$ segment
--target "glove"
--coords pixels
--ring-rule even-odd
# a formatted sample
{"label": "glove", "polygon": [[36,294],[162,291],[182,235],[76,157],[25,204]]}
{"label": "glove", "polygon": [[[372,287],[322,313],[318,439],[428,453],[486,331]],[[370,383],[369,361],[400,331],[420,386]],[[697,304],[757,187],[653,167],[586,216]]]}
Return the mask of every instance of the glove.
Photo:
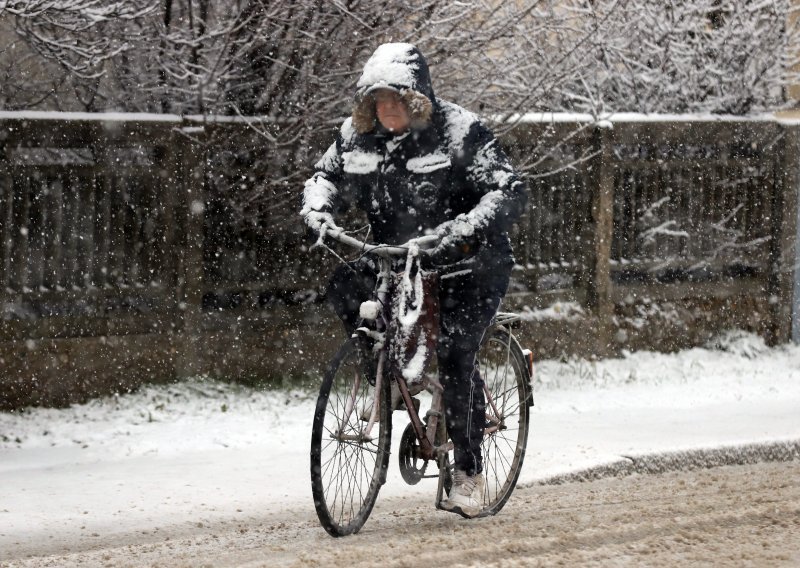
{"label": "glove", "polygon": [[323,225],[327,226],[327,230],[338,229],[338,228],[331,214],[327,212],[317,211],[310,211],[305,216],[306,224],[317,233],[320,233]]}
{"label": "glove", "polygon": [[480,247],[481,239],[473,224],[462,214],[455,219],[442,224],[436,229],[436,233],[441,239],[438,245],[428,254],[431,264],[440,266],[452,264],[473,256]]}

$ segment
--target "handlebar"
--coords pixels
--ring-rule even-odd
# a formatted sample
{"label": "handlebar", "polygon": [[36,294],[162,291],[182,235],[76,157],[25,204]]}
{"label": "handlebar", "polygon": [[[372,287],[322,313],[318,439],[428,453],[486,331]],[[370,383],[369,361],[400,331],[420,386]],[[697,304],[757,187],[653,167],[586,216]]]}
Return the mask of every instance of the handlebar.
{"label": "handlebar", "polygon": [[379,255],[387,258],[407,255],[410,247],[415,244],[419,247],[419,251],[423,252],[432,248],[439,242],[440,237],[436,235],[428,235],[412,239],[402,245],[370,244],[361,241],[344,233],[344,230],[338,227],[329,228],[325,224],[322,229],[323,234],[322,237],[329,236],[343,244],[353,247],[363,252],[367,252]]}

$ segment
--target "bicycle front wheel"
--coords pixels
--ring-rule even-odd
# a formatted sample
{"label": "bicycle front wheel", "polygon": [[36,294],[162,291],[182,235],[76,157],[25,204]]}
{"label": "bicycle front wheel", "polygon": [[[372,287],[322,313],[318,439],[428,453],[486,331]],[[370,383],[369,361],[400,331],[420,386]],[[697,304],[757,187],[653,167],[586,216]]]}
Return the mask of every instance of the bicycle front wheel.
{"label": "bicycle front wheel", "polygon": [[529,428],[530,406],[532,398],[528,367],[520,346],[509,331],[503,328],[494,328],[480,349],[477,358],[481,375],[486,385],[488,394],[486,402],[486,431],[481,448],[483,459],[485,484],[481,516],[495,514],[501,510],[510,496],[517,482],[525,454]]}
{"label": "bicycle front wheel", "polygon": [[364,377],[355,338],[351,338],[342,345],[329,366],[320,389],[313,422],[311,448],[311,476],[314,504],[322,526],[333,536],[343,536],[355,533],[363,526],[372,510],[380,488],[385,481],[389,459],[391,432],[390,392],[386,385],[375,396],[379,411],[379,419],[368,433],[366,417],[373,403],[372,396],[374,389]]}

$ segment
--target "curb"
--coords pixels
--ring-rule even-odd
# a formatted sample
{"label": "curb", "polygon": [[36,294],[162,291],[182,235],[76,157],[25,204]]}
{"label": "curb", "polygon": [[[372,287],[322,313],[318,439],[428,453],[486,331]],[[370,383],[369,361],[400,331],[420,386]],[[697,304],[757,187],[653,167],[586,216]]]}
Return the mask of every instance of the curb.
{"label": "curb", "polygon": [[589,482],[611,477],[624,477],[636,474],[657,474],[669,472],[703,469],[733,465],[744,465],[768,462],[786,462],[800,460],[800,439],[776,442],[754,443],[736,446],[657,453],[634,456],[625,456],[619,460],[568,473],[558,475],[519,485],[525,487],[548,485],[557,485],[580,482]]}

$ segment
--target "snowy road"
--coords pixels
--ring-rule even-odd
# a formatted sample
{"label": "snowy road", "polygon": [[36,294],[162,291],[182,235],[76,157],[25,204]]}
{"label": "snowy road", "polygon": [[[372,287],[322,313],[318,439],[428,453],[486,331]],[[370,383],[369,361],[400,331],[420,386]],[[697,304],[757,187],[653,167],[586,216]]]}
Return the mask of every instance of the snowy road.
{"label": "snowy road", "polygon": [[199,527],[180,534],[152,535],[144,545],[125,541],[107,542],[101,549],[16,562],[10,566],[42,567],[47,566],[324,566],[328,567],[450,565],[511,566],[556,565],[623,565],[674,566],[678,564],[728,566],[798,566],[800,558],[800,463],[793,462],[740,466],[603,480],[590,483],[520,488],[499,516],[471,521],[435,510],[420,498],[380,500],[370,520],[359,535],[337,540],[322,534],[317,523],[303,511],[289,511],[248,522],[235,522]]}
{"label": "snowy road", "polygon": [[[231,544],[208,553],[216,566],[233,549],[279,547],[294,534],[299,546],[330,546],[314,515],[308,476],[308,448],[313,398],[301,393],[255,391],[198,380],[60,410],[36,409],[15,415],[0,413],[0,564],[17,565],[22,558],[86,553],[100,565],[103,556],[88,551],[132,547],[139,554],[150,548],[165,551],[186,539],[210,547],[215,537]],[[766,348],[758,337],[740,335],[712,349],[694,349],[675,354],[635,353],[623,359],[588,362],[576,360],[542,362],[538,367],[536,397],[527,457],[520,479],[523,484],[645,454],[800,440],[800,346]],[[445,528],[434,535],[441,540],[461,526],[459,521],[429,508],[433,487],[404,485],[393,458],[388,480],[366,530],[378,530],[397,513]],[[514,494],[509,512],[533,499],[535,513],[542,495],[562,495],[560,488],[535,488]],[[784,466],[784,476],[798,486],[796,461]],[[735,499],[737,483],[729,482],[720,499]],[[405,423],[396,412],[394,435],[398,437]],[[596,484],[576,485],[582,491],[599,491]],[[274,532],[284,539],[280,545],[265,538]],[[529,546],[548,554],[543,540]],[[537,527],[541,519],[535,516],[523,522]],[[645,525],[661,522],[657,516],[644,518]],[[154,557],[140,556],[142,562],[155,563]],[[613,506],[616,498],[610,495],[604,505]],[[573,508],[574,515],[594,514]],[[558,508],[555,497],[548,515]],[[286,561],[294,554],[289,546]]]}

